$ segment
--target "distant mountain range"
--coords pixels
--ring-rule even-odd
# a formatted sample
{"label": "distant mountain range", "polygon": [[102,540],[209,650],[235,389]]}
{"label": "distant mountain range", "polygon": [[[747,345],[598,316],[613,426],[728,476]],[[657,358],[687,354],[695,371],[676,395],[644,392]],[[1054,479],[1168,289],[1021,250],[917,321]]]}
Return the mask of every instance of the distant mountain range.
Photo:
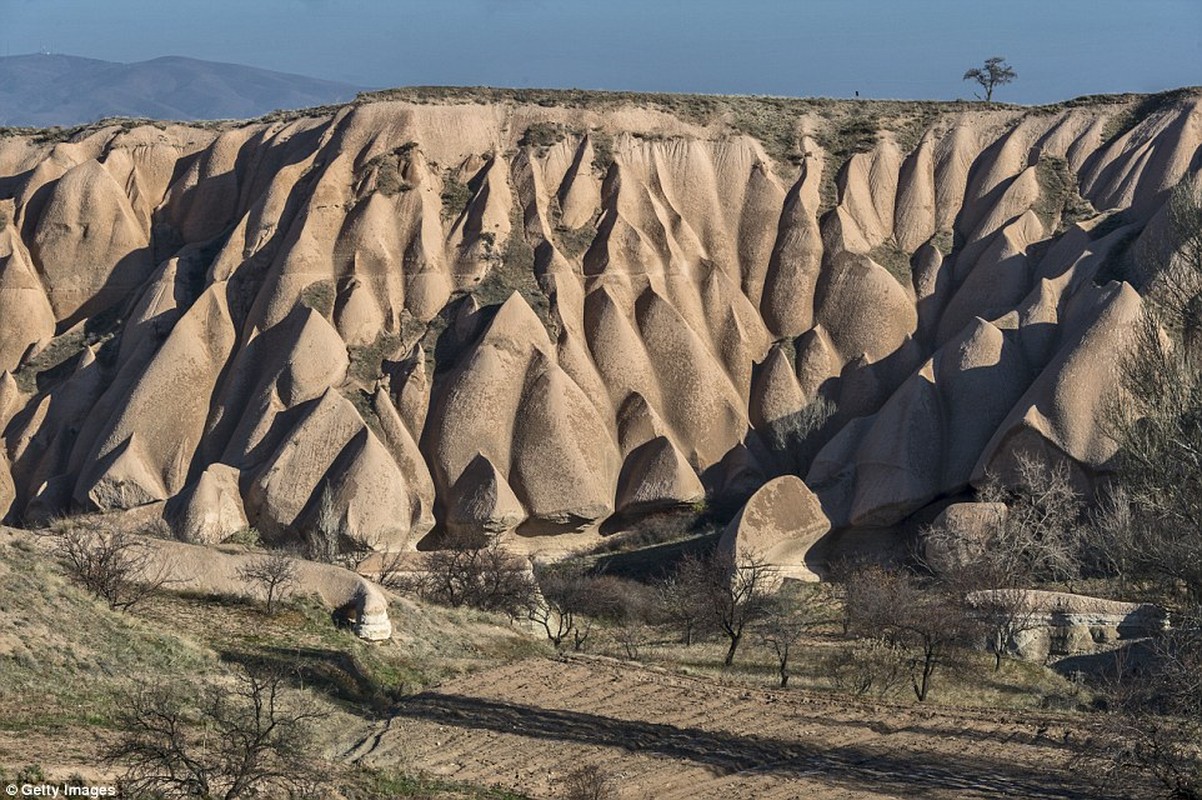
{"label": "distant mountain range", "polygon": [[256,117],[277,109],[306,107],[351,100],[362,87],[251,67],[171,56],[130,64],[66,55],[37,54],[0,57],[0,125],[17,126],[76,125],[114,116],[145,117],[159,119],[188,120]]}

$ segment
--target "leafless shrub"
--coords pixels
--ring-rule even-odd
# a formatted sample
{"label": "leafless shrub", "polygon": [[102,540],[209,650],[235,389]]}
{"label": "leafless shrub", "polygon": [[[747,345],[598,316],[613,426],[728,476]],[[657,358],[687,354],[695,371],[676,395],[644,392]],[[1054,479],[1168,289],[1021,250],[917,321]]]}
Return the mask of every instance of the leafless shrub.
{"label": "leafless shrub", "polygon": [[1108,565],[1132,585],[1143,585],[1176,611],[1174,628],[1155,641],[1152,657],[1138,669],[1128,670],[1108,691],[1112,713],[1090,751],[1091,766],[1105,779],[1118,780],[1133,771],[1154,777],[1164,788],[1166,798],[1202,798],[1202,356],[1202,211],[1197,184],[1182,183],[1170,195],[1164,241],[1152,243],[1147,250],[1144,318],[1133,329],[1127,352],[1118,365],[1118,389],[1101,416],[1104,431],[1118,444],[1117,478],[1095,523],[1100,563]]}
{"label": "leafless shrub", "polygon": [[237,572],[239,579],[260,589],[264,596],[267,615],[273,615],[278,612],[280,606],[296,587],[299,575],[296,560],[283,553],[272,553],[258,558],[238,568]]}
{"label": "leafless shrub", "polygon": [[648,644],[651,639],[651,630],[644,621],[636,619],[622,621],[616,630],[616,637],[627,657],[632,660],[637,660],[640,655],[641,648]]}
{"label": "leafless shrub", "polygon": [[564,776],[562,784],[562,797],[566,800],[614,800],[618,795],[614,781],[603,768],[594,764],[586,764],[573,769]]}
{"label": "leafless shrub", "polygon": [[1016,481],[1007,486],[996,476],[989,475],[978,493],[978,501],[1004,503],[1008,510],[1001,524],[994,526],[975,567],[987,571],[982,577],[992,579],[995,587],[1013,585],[1015,581],[1064,580],[1070,581],[1080,576],[1084,532],[1082,523],[1085,506],[1084,498],[1073,485],[1067,462],[1049,463],[1022,453],[1016,460]]}
{"label": "leafless shrub", "polygon": [[1136,774],[1148,775],[1163,787],[1165,797],[1192,800],[1202,797],[1202,616],[1195,612],[1178,620],[1177,626],[1155,641],[1148,663],[1137,669],[1125,670],[1106,688],[1112,711],[1103,721],[1100,733],[1092,740],[1085,756],[1091,771],[1112,784]]}
{"label": "leafless shrub", "polygon": [[549,640],[559,649],[570,637],[574,651],[582,651],[589,640],[596,622],[603,621],[614,625],[620,642],[630,658],[636,658],[639,646],[648,638],[647,623],[657,612],[655,595],[651,588],[635,582],[607,575],[594,575],[579,561],[570,560],[562,563],[537,566],[535,570],[540,596],[527,610],[527,618],[543,629]]}
{"label": "leafless shrub", "polygon": [[1104,430],[1118,443],[1117,478],[1098,526],[1108,549],[1107,558],[1129,580],[1149,579],[1190,605],[1202,604],[1202,380],[1197,369],[1186,363],[1179,347],[1174,347],[1152,315],[1135,328],[1131,355],[1122,362],[1120,373],[1121,393],[1103,415]]}
{"label": "leafless shrub", "polygon": [[1018,636],[1040,624],[1027,598],[1026,588],[1041,581],[1071,581],[1081,576],[1084,562],[1093,559],[1090,533],[1085,523],[1085,504],[1064,464],[1050,465],[1024,454],[1017,458],[1016,481],[1006,486],[995,476],[989,476],[979,492],[981,502],[1004,504],[1007,511],[982,520],[982,528],[972,542],[961,541],[961,532],[942,525],[929,527],[923,531],[927,553],[936,552],[949,555],[934,570],[946,592],[961,599],[973,592],[973,613],[995,655],[995,669],[1000,668],[1002,656],[1014,651]]}
{"label": "leafless shrub", "polygon": [[698,561],[686,561],[677,572],[667,577],[656,586],[658,615],[666,623],[680,632],[681,640],[685,646],[691,646],[699,634],[704,632],[709,621],[709,613],[705,605],[700,581],[690,579],[688,572]]}
{"label": "leafless shrub", "polygon": [[985,634],[987,643],[995,658],[994,670],[999,671],[1004,656],[1017,650],[1019,640],[1022,634],[1038,629],[1045,624],[1035,604],[1031,602],[1029,592],[1023,588],[1009,587],[995,590],[973,593],[970,603],[970,612]]}
{"label": "leafless shrub", "polygon": [[882,639],[907,658],[912,686],[918,701],[926,700],[933,677],[939,667],[952,661],[960,649],[972,643],[980,634],[979,623],[967,612],[961,598],[936,585],[921,585],[915,576],[907,572],[868,566],[848,578],[846,593],[846,608],[851,634],[861,637]]}
{"label": "leafless shrub", "polygon": [[484,540],[457,533],[447,539],[442,548],[427,555],[422,571],[413,574],[407,579],[398,574],[389,579],[392,584],[409,588],[427,600],[451,607],[465,606],[508,614],[512,619],[525,616],[536,595],[536,589],[528,563],[521,558],[505,550],[496,538]]}
{"label": "leafless shrub", "polygon": [[595,554],[625,552],[649,546],[682,540],[707,530],[711,523],[706,519],[704,503],[691,507],[683,507],[655,510],[635,517],[627,522],[628,529],[608,537],[591,551]]}
{"label": "leafless shrub", "polygon": [[55,534],[57,550],[68,576],[77,583],[116,610],[125,610],[133,607],[158,591],[169,582],[170,566],[156,558],[152,544],[133,534],[111,528],[99,523],[91,526],[78,523],[68,522],[59,526]]}
{"label": "leafless shrub", "polygon": [[258,674],[246,671],[239,674],[234,688],[211,687],[199,692],[184,683],[146,686],[127,700],[120,737],[108,754],[109,760],[124,767],[122,782],[123,795],[171,798],[221,798],[225,800],[265,796],[297,798],[309,795],[303,788],[316,782],[317,774],[310,728],[321,715],[312,706],[287,695],[284,673]]}
{"label": "leafless shrub", "polygon": [[780,688],[787,687],[790,676],[790,658],[795,645],[809,631],[826,621],[825,616],[815,604],[806,600],[799,586],[785,588],[770,600],[764,618],[754,621],[755,629],[762,644],[772,651],[777,661]]}
{"label": "leafless shrub", "polygon": [[840,690],[860,697],[872,691],[877,697],[882,697],[901,684],[907,677],[906,666],[909,660],[905,652],[898,646],[882,639],[864,638],[849,643],[839,648],[826,659],[826,668],[834,684]]}
{"label": "leafless shrub", "polygon": [[372,578],[375,582],[384,587],[396,591],[411,591],[415,589],[411,571],[416,567],[414,554],[403,550],[380,552],[380,560]]}

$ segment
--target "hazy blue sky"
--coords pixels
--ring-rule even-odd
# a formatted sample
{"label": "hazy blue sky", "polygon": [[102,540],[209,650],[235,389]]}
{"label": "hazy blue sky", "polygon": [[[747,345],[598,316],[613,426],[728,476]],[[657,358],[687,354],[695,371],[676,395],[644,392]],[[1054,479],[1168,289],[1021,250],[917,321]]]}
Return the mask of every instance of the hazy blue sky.
{"label": "hazy blue sky", "polygon": [[971,88],[959,79],[965,69],[992,55],[1005,55],[1021,75],[1017,83],[998,92],[998,100],[1041,102],[1090,93],[1153,90],[1202,83],[1202,0],[721,0],[202,0],[0,0],[0,46],[8,54],[50,51],[122,61],[177,55],[241,63],[377,87],[413,84],[527,86],[800,95],[930,98],[971,97]]}

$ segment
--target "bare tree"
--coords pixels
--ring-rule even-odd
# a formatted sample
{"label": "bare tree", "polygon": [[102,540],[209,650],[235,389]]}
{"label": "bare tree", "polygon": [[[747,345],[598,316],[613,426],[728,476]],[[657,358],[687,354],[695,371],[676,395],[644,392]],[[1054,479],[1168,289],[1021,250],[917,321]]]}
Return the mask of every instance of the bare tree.
{"label": "bare tree", "polygon": [[923,586],[911,573],[877,567],[867,567],[856,572],[848,579],[846,605],[851,632],[856,636],[879,638],[894,646],[909,659],[912,687],[919,702],[927,698],[935,670],[954,656],[957,650],[970,644],[979,634],[979,627],[965,609],[962,598],[951,594],[938,585]]}
{"label": "bare tree", "polygon": [[1008,485],[990,474],[978,492],[978,501],[1005,503],[1007,511],[1000,525],[994,526],[978,560],[978,566],[987,570],[996,586],[1009,586],[1016,582],[1051,581],[1070,581],[1080,576],[1081,556],[1085,534],[1082,522],[1085,509],[1084,498],[1074,486],[1066,461],[1051,464],[1024,453],[1016,458],[1015,481]]}
{"label": "bare tree", "polygon": [[310,725],[323,715],[307,703],[287,695],[285,674],[278,672],[259,674],[242,670],[233,689],[215,686],[198,693],[183,683],[143,687],[126,701],[120,738],[108,753],[110,761],[124,766],[123,792],[141,796],[176,798],[220,798],[226,800],[263,796],[297,797],[297,790],[307,781],[316,779]]}
{"label": "bare tree", "polygon": [[1170,194],[1165,239],[1145,263],[1145,317],[1133,329],[1129,348],[1118,369],[1118,388],[1103,416],[1106,431],[1118,445],[1117,475],[1095,524],[1100,563],[1113,568],[1132,585],[1146,588],[1173,611],[1173,629],[1154,640],[1152,656],[1137,668],[1126,671],[1109,693],[1114,712],[1092,755],[1104,776],[1122,776],[1138,770],[1159,780],[1169,798],[1202,798],[1202,483],[1202,269],[1202,210],[1197,187],[1181,184]]}
{"label": "bare tree", "polygon": [[704,567],[704,560],[686,557],[674,572],[657,585],[657,591],[660,614],[665,621],[680,631],[682,643],[686,646],[692,646],[696,636],[704,630],[709,620],[709,614],[702,589],[704,582],[699,576]]}
{"label": "bare tree", "polygon": [[[576,613],[569,608],[565,609],[557,608],[557,603],[540,602],[536,601],[528,607],[527,616],[528,620],[541,627],[554,647],[558,650],[569,635],[576,633]],[[577,649],[582,647],[588,636],[586,631],[583,636],[577,635]]]}
{"label": "bare tree", "polygon": [[969,605],[985,633],[989,647],[994,655],[994,672],[999,671],[1005,655],[1016,652],[1022,635],[1042,627],[1044,622],[1031,598],[1029,590],[1015,587],[1008,587],[972,593],[969,597]]}
{"label": "bare tree", "polygon": [[649,642],[651,630],[644,621],[637,619],[626,619],[620,623],[615,633],[617,641],[622,647],[627,659],[636,660],[640,657],[641,648]]}
{"label": "bare tree", "polygon": [[169,582],[169,565],[157,559],[151,543],[135,535],[108,527],[101,523],[90,525],[68,521],[57,529],[57,550],[68,576],[115,610],[127,610],[158,591]]}
{"label": "bare tree", "polygon": [[1004,58],[995,56],[987,59],[982,67],[969,69],[964,73],[963,80],[972,80],[979,84],[985,92],[984,102],[991,102],[994,89],[998,86],[1009,84],[1018,77],[1016,72],[1011,66],[1007,64]]}
{"label": "bare tree", "polygon": [[1128,354],[1120,361],[1118,389],[1104,415],[1105,432],[1118,443],[1117,480],[1100,527],[1110,547],[1110,562],[1128,573],[1123,577],[1155,581],[1168,601],[1179,601],[1189,608],[1202,605],[1202,364],[1193,350],[1200,326],[1197,311],[1202,302],[1202,208],[1195,191],[1181,185],[1170,195],[1170,244],[1158,257],[1162,260],[1147,267],[1153,273],[1146,295],[1146,316],[1133,329]]}
{"label": "bare tree", "polygon": [[525,560],[507,551],[495,537],[475,537],[465,534],[456,534],[449,537],[442,548],[427,555],[423,570],[408,580],[395,575],[390,580],[395,585],[413,589],[424,598],[442,605],[454,607],[464,606],[504,613],[513,618],[525,616],[537,593],[531,570]]}
{"label": "bare tree", "polygon": [[787,587],[773,597],[767,608],[765,616],[754,624],[760,640],[776,656],[780,688],[786,688],[790,677],[790,658],[795,645],[807,632],[826,621],[814,604],[806,601],[798,587]]}
{"label": "bare tree", "polygon": [[1099,734],[1092,739],[1086,755],[1092,769],[1102,780],[1114,783],[1135,774],[1148,775],[1165,789],[1164,797],[1194,800],[1202,797],[1202,681],[1202,616],[1191,614],[1178,618],[1176,626],[1154,641],[1150,658],[1136,669],[1122,669],[1105,690],[1113,712],[1103,721]]}
{"label": "bare tree", "polygon": [[273,553],[258,558],[238,568],[237,574],[240,579],[261,589],[264,595],[267,615],[273,615],[278,612],[280,605],[295,588],[299,575],[296,560],[283,553]]}
{"label": "bare tree", "polygon": [[981,501],[1005,505],[1005,512],[983,517],[973,542],[961,542],[962,532],[945,525],[930,526],[923,531],[927,552],[952,554],[937,565],[928,563],[944,588],[952,597],[965,598],[971,596],[970,611],[982,626],[995,657],[995,670],[1000,668],[1003,656],[1013,651],[1021,634],[1036,628],[1039,622],[1025,588],[1042,581],[1071,581],[1080,575],[1084,556],[1090,541],[1084,522],[1085,501],[1073,485],[1066,464],[1050,465],[1025,455],[1018,456],[1015,482],[1006,486],[994,476],[989,476],[977,495]]}
{"label": "bare tree", "polygon": [[583,564],[571,561],[540,567],[536,571],[538,586],[541,593],[541,602],[535,602],[529,609],[528,618],[543,628],[551,642],[558,648],[571,635],[574,651],[582,651],[591,634],[594,622],[600,619],[618,620],[621,616],[622,604],[616,590],[619,586],[603,577],[590,576]]}
{"label": "bare tree", "polygon": [[771,590],[777,582],[777,572],[761,558],[753,554],[735,555],[728,551],[717,551],[706,557],[686,556],[678,569],[678,579],[687,584],[686,595],[696,599],[707,612],[710,623],[727,637],[729,645],[724,661],[724,666],[731,667],[744,634],[750,624],[764,618],[769,613]]}
{"label": "bare tree", "polygon": [[542,571],[538,578],[538,585],[542,596],[528,607],[527,618],[542,627],[548,639],[557,650],[569,636],[574,636],[574,649],[578,651],[582,649],[591,632],[591,620],[577,620],[582,613],[584,594],[581,575],[569,567],[557,565]]}

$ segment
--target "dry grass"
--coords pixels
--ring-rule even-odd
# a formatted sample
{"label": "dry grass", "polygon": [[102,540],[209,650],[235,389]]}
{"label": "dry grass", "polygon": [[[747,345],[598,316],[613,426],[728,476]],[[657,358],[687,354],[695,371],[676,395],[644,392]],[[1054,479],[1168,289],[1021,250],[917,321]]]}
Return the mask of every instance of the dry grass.
{"label": "dry grass", "polygon": [[[467,610],[447,610],[398,599],[390,610],[397,633],[392,641],[369,644],[335,625],[329,611],[310,598],[293,599],[274,617],[242,599],[164,592],[129,613],[116,612],[72,584],[33,533],[0,531],[0,767],[40,763],[60,778],[76,770],[93,772],[104,744],[114,736],[122,698],[137,687],[184,675],[200,684],[222,680],[233,664],[278,664],[294,667],[329,715],[317,735],[335,750],[344,749],[365,725],[399,698],[452,676],[549,652],[540,641],[493,615]],[[379,778],[423,788],[423,793],[395,794],[401,797],[473,798],[506,797],[477,787],[421,780],[398,774]],[[376,780],[377,775],[337,768],[338,779],[353,787]]]}
{"label": "dry grass", "polygon": [[1036,176],[1040,189],[1040,196],[1033,209],[1048,231],[1062,232],[1076,222],[1094,216],[1096,212],[1090,203],[1080,195],[1074,178],[1065,159],[1055,156],[1043,155],[1036,165]]}
{"label": "dry grass", "polygon": [[336,287],[332,280],[326,279],[313,282],[302,290],[300,298],[302,304],[312,309],[325,318],[330,319],[334,309],[336,298]]}
{"label": "dry grass", "polygon": [[869,253],[869,257],[878,264],[885,268],[898,282],[907,287],[912,285],[912,272],[909,255],[902,250],[891,240],[887,240]]}
{"label": "dry grass", "polygon": [[[1001,709],[1010,710],[1052,708],[1067,710],[1086,707],[1091,698],[1087,692],[1044,665],[1005,658],[999,671],[993,672],[993,657],[983,652],[962,654],[963,664],[939,669],[926,703],[918,704],[906,678],[900,681],[882,697],[892,702],[950,708]],[[685,647],[671,631],[650,628],[638,649],[638,661],[685,674],[713,679],[723,683],[773,689],[778,683],[778,666],[772,651],[757,641],[753,632],[745,635],[733,668],[722,667],[727,641],[711,638]],[[830,662],[849,642],[830,630],[807,636],[796,644],[791,656],[789,689],[843,695],[843,691],[834,683]],[[588,649],[591,653],[622,659],[630,658],[621,629],[603,625],[592,632]]]}
{"label": "dry grass", "polygon": [[[362,93],[343,107],[333,105],[273,112],[258,118],[242,120],[218,120],[182,123],[217,132],[256,124],[274,124],[331,116],[343,108],[388,101],[456,105],[479,104],[589,110],[603,112],[629,107],[659,110],[687,122],[754,136],[775,160],[797,162],[796,122],[803,114],[830,119],[830,126],[818,135],[828,152],[849,154],[868,144],[866,130],[891,131],[904,151],[912,147],[925,130],[943,116],[977,108],[984,104],[961,101],[856,100],[740,95],[713,95],[556,89],[515,89],[488,87],[444,87],[412,86]],[[1110,140],[1122,135],[1145,118],[1199,92],[1198,87],[1186,88],[1155,94],[1090,95],[1041,106],[991,103],[988,109],[1043,116],[1081,107],[1114,109],[1103,138]],[[76,141],[104,128],[116,126],[128,130],[144,124],[164,128],[164,121],[117,118],[69,128],[30,128],[0,127],[0,138],[23,136],[38,144]],[[542,149],[560,140],[568,131],[553,123],[537,123],[524,131],[523,143]],[[592,131],[597,168],[603,172],[613,160],[597,132]]]}
{"label": "dry grass", "polygon": [[[70,731],[81,727],[109,729],[114,723],[119,695],[141,680],[150,680],[159,675],[186,672],[201,679],[218,671],[216,656],[195,642],[179,638],[140,617],[111,610],[108,605],[68,582],[57,565],[30,534],[0,534],[0,731],[16,732],[35,731],[43,735]],[[0,750],[0,764],[9,759],[9,754]]]}

